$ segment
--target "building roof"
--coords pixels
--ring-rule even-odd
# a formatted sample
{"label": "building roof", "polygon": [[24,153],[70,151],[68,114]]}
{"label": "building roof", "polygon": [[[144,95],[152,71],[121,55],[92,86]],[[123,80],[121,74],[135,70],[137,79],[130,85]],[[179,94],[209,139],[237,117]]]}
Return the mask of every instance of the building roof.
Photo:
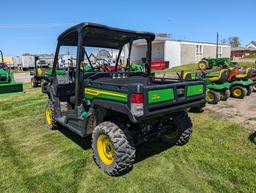
{"label": "building roof", "polygon": [[250,48],[251,44],[252,46],[252,47],[256,48],[256,41],[251,41],[247,46],[246,44],[246,48]]}
{"label": "building roof", "polygon": [[256,48],[245,48],[239,47],[237,48],[232,48],[231,52],[232,51],[256,51]]}
{"label": "building roof", "polygon": [[[187,40],[182,40],[167,38],[157,38],[152,42],[156,44],[157,43],[163,43],[167,41],[176,42],[178,42],[186,44],[186,43],[191,44],[201,44],[212,45],[216,45],[216,43],[210,42],[199,41]],[[142,41],[139,41],[135,44],[140,45],[145,45],[146,43]],[[225,46],[230,47],[230,45],[221,43],[218,44],[221,46]]]}
{"label": "building roof", "polygon": [[[201,41],[189,40],[179,39],[163,38],[156,38],[155,41],[172,41],[186,43],[202,44],[207,44],[216,45],[216,42],[211,42]],[[220,44],[218,45],[229,46],[229,44],[218,43]]]}

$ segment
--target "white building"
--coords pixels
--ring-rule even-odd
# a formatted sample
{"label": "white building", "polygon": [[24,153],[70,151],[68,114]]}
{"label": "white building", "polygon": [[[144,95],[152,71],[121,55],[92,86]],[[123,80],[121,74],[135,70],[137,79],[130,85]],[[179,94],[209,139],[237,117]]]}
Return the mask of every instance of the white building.
{"label": "white building", "polygon": [[[199,62],[202,58],[207,57],[205,58],[212,57],[216,57],[216,43],[200,42],[183,40],[161,39],[156,39],[152,45],[152,61],[157,61],[161,60],[169,62],[169,67],[172,67],[187,64],[195,63]],[[131,57],[131,61],[139,61],[142,59],[141,54],[145,57],[146,43],[142,42],[136,42],[133,46]],[[218,57],[230,57],[231,51],[231,46],[224,44],[219,44]]]}

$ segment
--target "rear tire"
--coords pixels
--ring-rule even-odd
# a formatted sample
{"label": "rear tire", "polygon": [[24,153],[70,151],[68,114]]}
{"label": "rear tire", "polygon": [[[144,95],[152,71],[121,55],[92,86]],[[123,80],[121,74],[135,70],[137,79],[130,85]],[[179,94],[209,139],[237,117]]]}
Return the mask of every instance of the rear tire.
{"label": "rear tire", "polygon": [[223,101],[227,101],[231,94],[230,90],[228,88],[227,91],[226,89],[221,97],[222,102]]}
{"label": "rear tire", "polygon": [[203,70],[209,69],[209,67],[210,69],[209,64],[207,60],[201,60],[198,64],[198,69]]}
{"label": "rear tire", "polygon": [[243,99],[247,94],[247,89],[241,86],[233,86],[231,89],[231,96],[235,98]]}
{"label": "rear tire", "polygon": [[[119,176],[128,173],[132,168],[133,164],[135,160],[135,148],[132,144],[128,139],[130,138],[129,133],[125,132],[115,124],[111,122],[107,121],[101,123],[93,129],[92,138],[92,147],[94,159],[99,168],[109,175],[112,176]],[[105,141],[100,139],[105,136]]]}
{"label": "rear tire", "polygon": [[171,128],[172,127],[170,131],[165,134],[161,137],[163,141],[169,145],[175,145],[182,146],[188,143],[192,135],[192,124],[191,120],[188,115],[187,112],[183,111],[179,113],[178,113],[173,116],[172,117],[171,124],[169,121],[166,123],[170,123]]}
{"label": "rear tire", "polygon": [[210,104],[216,104],[220,101],[221,97],[221,94],[220,93],[213,90],[208,90],[207,93],[207,102]]}

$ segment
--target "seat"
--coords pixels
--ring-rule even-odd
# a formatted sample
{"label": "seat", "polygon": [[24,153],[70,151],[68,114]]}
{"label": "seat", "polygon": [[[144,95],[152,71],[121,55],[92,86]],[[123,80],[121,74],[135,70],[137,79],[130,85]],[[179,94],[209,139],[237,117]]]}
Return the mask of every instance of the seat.
{"label": "seat", "polygon": [[37,74],[40,76],[44,75],[43,74],[43,70],[40,68],[37,69]]}
{"label": "seat", "polygon": [[226,69],[222,69],[220,72],[212,74],[207,74],[206,77],[209,81],[214,82],[222,82],[226,81],[226,80],[228,77],[228,70]]}
{"label": "seat", "polygon": [[192,74],[188,72],[184,72],[183,74],[182,72],[182,79],[187,80],[191,80],[192,78]]}
{"label": "seat", "polygon": [[252,74],[251,80],[256,81],[256,73],[254,74]]}
{"label": "seat", "polygon": [[185,80],[193,80],[202,79],[200,75],[197,73],[185,72],[181,74],[182,79]]}
{"label": "seat", "polygon": [[252,73],[252,68],[247,68],[244,73],[236,75],[235,78],[238,79],[247,79],[251,77]]}

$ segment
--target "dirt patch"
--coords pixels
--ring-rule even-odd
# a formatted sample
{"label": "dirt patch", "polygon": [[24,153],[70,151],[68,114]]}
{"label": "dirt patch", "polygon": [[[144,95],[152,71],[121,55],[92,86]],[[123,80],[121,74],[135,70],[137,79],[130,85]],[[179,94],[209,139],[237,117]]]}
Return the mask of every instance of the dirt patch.
{"label": "dirt patch", "polygon": [[246,97],[243,99],[239,99],[229,98],[228,101],[222,101],[216,105],[207,105],[205,109],[206,112],[215,112],[222,118],[231,120],[239,123],[247,127],[252,131],[256,131],[256,93],[252,93],[251,95]]}

